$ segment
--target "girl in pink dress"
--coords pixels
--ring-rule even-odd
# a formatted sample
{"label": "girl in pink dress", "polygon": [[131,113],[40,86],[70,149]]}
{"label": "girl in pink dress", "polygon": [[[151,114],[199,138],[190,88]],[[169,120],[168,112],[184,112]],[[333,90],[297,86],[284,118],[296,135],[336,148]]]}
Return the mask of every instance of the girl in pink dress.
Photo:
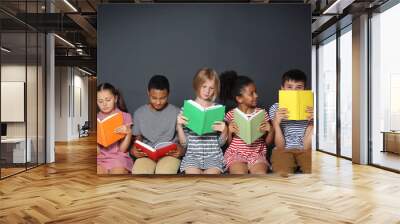
{"label": "girl in pink dress", "polygon": [[119,141],[111,145],[106,148],[98,144],[97,147],[97,174],[125,174],[131,171],[133,163],[127,152],[131,143],[132,133],[131,128],[133,124],[131,115],[127,112],[126,106],[122,97],[118,90],[115,87],[108,83],[102,83],[97,88],[97,101],[98,111],[97,118],[101,120],[115,113],[122,113],[123,117],[123,125],[116,129],[115,132],[127,135]]}

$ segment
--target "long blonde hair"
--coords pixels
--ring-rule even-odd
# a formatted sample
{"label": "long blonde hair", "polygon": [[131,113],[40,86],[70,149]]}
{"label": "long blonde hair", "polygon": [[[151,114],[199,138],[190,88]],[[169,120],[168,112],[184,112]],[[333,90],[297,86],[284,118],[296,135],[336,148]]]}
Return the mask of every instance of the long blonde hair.
{"label": "long blonde hair", "polygon": [[197,95],[199,94],[200,87],[208,80],[210,80],[214,82],[214,92],[212,100],[215,101],[218,96],[219,96],[220,90],[220,82],[218,74],[214,69],[208,68],[201,68],[196,74],[193,79],[193,87]]}

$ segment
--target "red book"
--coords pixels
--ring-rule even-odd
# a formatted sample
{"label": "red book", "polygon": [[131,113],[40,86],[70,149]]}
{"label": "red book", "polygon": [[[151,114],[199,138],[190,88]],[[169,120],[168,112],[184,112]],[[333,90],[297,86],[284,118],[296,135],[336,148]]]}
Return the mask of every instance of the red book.
{"label": "red book", "polygon": [[154,148],[138,140],[136,140],[134,145],[135,145],[136,148],[147,154],[149,158],[155,161],[156,161],[163,157],[169,152],[175,150],[176,150],[177,146],[175,143],[167,142],[160,143],[155,146]]}

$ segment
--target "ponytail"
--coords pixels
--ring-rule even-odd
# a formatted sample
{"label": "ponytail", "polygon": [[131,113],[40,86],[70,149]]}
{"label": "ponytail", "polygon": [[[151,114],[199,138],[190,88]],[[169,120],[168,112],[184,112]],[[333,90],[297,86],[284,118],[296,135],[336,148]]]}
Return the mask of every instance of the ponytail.
{"label": "ponytail", "polygon": [[220,95],[219,97],[220,103],[224,105],[229,104],[229,102],[231,102],[235,103],[235,100],[232,94],[232,87],[234,84],[238,76],[237,72],[232,70],[230,70],[222,73],[221,72],[220,79],[220,87],[221,85],[220,91]]}
{"label": "ponytail", "polygon": [[222,73],[221,74],[220,78],[221,82],[221,86],[220,103],[226,106],[226,111],[231,111],[229,110],[233,109],[238,106],[238,104],[236,100],[236,97],[241,96],[243,88],[250,84],[254,83],[253,80],[246,76],[239,76],[236,71],[226,71]]}
{"label": "ponytail", "polygon": [[124,112],[128,113],[128,110],[123,97],[122,96],[122,95],[118,89],[116,89],[117,105],[118,109]]}
{"label": "ponytail", "polygon": [[236,103],[236,98],[237,96],[241,96],[241,93],[244,87],[250,84],[254,83],[254,81],[248,77],[246,76],[239,76],[236,71],[226,71],[220,74],[221,87],[220,102],[223,104],[229,101],[232,101]]}

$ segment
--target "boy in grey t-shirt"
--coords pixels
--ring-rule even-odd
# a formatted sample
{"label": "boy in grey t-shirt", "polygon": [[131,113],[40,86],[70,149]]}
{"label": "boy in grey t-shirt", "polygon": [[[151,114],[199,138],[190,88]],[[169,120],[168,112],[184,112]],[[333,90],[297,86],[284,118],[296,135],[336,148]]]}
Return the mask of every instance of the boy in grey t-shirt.
{"label": "boy in grey t-shirt", "polygon": [[177,107],[168,103],[169,87],[169,83],[166,77],[159,75],[155,75],[150,80],[148,86],[149,103],[138,108],[134,113],[134,120],[133,135],[135,135],[137,140],[139,140],[153,147],[162,142],[172,142],[177,143],[177,150],[169,153],[167,155],[156,162],[148,158],[146,154],[135,147],[131,148],[131,153],[137,158],[132,169],[132,174],[176,174],[180,164],[180,158],[183,153],[182,147],[178,143],[176,132],[176,118],[180,111]]}

